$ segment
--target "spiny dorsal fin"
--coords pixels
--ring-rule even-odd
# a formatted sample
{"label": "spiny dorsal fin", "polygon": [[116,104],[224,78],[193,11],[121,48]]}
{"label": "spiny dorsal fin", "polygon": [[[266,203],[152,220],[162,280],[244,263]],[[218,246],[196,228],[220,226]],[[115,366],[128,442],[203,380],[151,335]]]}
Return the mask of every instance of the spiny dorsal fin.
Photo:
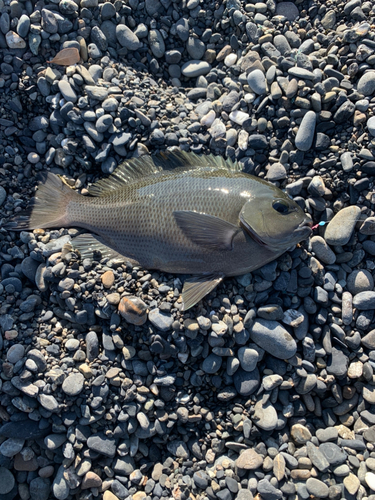
{"label": "spiny dorsal fin", "polygon": [[176,148],[175,150],[162,152],[152,156],[140,156],[142,157],[126,160],[120,164],[111,176],[105,179],[101,179],[88,188],[89,192],[92,196],[102,196],[112,191],[119,189],[128,183],[144,177],[152,175],[163,170],[167,170],[182,169],[186,171],[204,168],[210,168],[214,170],[223,169],[233,171],[241,171],[242,169],[238,162],[234,162],[230,159],[226,160],[220,156],[208,155],[199,156],[194,153],[182,151]]}
{"label": "spiny dorsal fin", "polygon": [[200,156],[191,152],[186,152],[179,149],[175,149],[158,153],[154,157],[154,163],[164,169],[168,170],[176,168],[183,168],[187,170],[193,169],[208,168],[229,170],[236,171],[242,171],[242,167],[237,162],[233,162],[230,158],[226,159],[219,156],[211,155],[202,155]]}
{"label": "spiny dorsal fin", "polygon": [[153,161],[151,156],[145,155],[137,158],[126,160],[119,165],[111,176],[100,180],[89,187],[89,193],[93,196],[101,196],[107,193],[121,188],[126,184],[130,182],[153,174],[161,170],[161,168],[156,166]]}

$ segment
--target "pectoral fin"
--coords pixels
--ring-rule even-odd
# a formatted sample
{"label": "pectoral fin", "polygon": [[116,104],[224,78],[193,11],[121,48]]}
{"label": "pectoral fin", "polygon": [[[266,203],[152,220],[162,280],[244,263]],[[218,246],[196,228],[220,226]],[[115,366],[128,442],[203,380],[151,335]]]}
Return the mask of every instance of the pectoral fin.
{"label": "pectoral fin", "polygon": [[242,230],[240,228],[218,217],[202,213],[191,211],[174,211],[173,214],[178,225],[185,235],[194,243],[217,250],[232,250],[233,246],[233,239],[236,234]]}
{"label": "pectoral fin", "polygon": [[185,280],[182,292],[182,296],[183,304],[182,310],[186,311],[188,309],[192,307],[215,288],[223,279],[223,276],[217,276],[211,274],[209,275],[192,277]]}

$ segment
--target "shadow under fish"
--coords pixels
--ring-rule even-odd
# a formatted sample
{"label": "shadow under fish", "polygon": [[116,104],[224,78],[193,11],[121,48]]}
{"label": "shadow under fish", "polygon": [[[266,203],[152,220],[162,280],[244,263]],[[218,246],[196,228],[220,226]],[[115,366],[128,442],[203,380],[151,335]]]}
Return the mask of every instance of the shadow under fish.
{"label": "shadow under fish", "polygon": [[243,172],[239,164],[213,155],[202,156],[177,150],[124,161],[110,177],[100,180],[88,188],[91,196],[83,196],[70,188],[55,174],[47,173],[26,216],[16,216],[3,227],[9,230],[29,230],[39,228],[76,227],[89,231],[72,239],[72,246],[85,258],[92,258],[97,250],[103,257],[169,273],[194,275],[184,281],[182,294],[183,310],[189,309],[210,292],[226,277],[241,275],[259,268],[283,254],[287,249],[311,235],[311,219],[287,194],[268,182]]}

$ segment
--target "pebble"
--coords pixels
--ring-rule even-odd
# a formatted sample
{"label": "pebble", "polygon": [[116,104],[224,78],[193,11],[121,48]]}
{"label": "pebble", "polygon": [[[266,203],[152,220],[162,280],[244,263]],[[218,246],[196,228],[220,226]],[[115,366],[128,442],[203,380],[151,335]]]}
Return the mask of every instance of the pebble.
{"label": "pebble", "polygon": [[259,355],[257,351],[253,349],[244,347],[241,347],[238,351],[237,355],[240,362],[241,367],[244,371],[251,372],[256,368],[259,359]]}
{"label": "pebble", "polygon": [[375,474],[371,472],[367,472],[365,475],[365,479],[366,483],[369,487],[371,490],[375,491]]}
{"label": "pebble", "polygon": [[362,94],[367,97],[367,96],[371,96],[375,91],[375,71],[368,71],[370,72],[365,72],[361,78],[359,80],[357,85],[357,89],[360,94]]}
{"label": "pebble", "polygon": [[15,484],[15,479],[13,475],[9,470],[4,467],[0,467],[0,494],[2,495],[6,495],[10,492],[11,492]]}
{"label": "pebble", "polygon": [[262,464],[263,460],[262,456],[258,454],[255,450],[251,449],[247,449],[240,454],[239,458],[235,461],[236,466],[240,469],[249,470],[255,470],[259,468]]}
{"label": "pebble", "polygon": [[326,264],[334,264],[336,261],[336,255],[327,244],[323,238],[319,236],[313,236],[310,241],[310,243],[312,250],[320,261]]}
{"label": "pebble", "polygon": [[222,362],[222,358],[212,353],[203,361],[202,365],[202,369],[205,373],[212,374],[218,372],[221,366]]}
{"label": "pebble", "polygon": [[256,319],[250,330],[250,336],[252,340],[268,353],[279,359],[289,359],[295,355],[297,348],[296,342],[283,326],[277,322],[263,319]]}
{"label": "pebble", "polygon": [[141,47],[141,43],[136,35],[132,31],[129,27],[124,24],[118,24],[115,29],[116,35],[117,40],[121,46],[126,48],[131,51],[136,51]]}
{"label": "pebble", "polygon": [[316,123],[316,113],[313,111],[308,111],[304,116],[302,120],[295,138],[295,144],[298,150],[303,151],[309,151],[313,143],[314,136]]}
{"label": "pebble", "polygon": [[255,94],[262,95],[266,93],[266,79],[264,74],[261,70],[257,69],[255,69],[249,73],[247,77],[247,81],[250,88]]}
{"label": "pebble", "polygon": [[189,78],[197,77],[200,76],[205,75],[210,71],[211,67],[211,66],[208,62],[204,61],[196,60],[192,60],[187,62],[181,67],[181,71],[183,75]]}
{"label": "pebble", "polygon": [[152,310],[151,310],[148,315],[148,319],[152,324],[154,326],[158,329],[164,332],[165,332],[171,329],[174,320],[172,315],[161,311],[157,308]]}
{"label": "pebble", "polygon": [[329,245],[340,246],[346,245],[350,239],[361,212],[358,206],[349,206],[339,211],[328,224],[324,234],[324,238]]}
{"label": "pebble", "polygon": [[64,381],[62,385],[62,391],[69,396],[75,396],[79,394],[80,394],[83,389],[84,385],[84,377],[82,374],[78,373],[73,373],[69,375],[68,375]]}
{"label": "pebble", "polygon": [[324,498],[328,497],[329,493],[329,489],[328,487],[324,482],[319,480],[315,478],[309,478],[306,482],[306,486],[307,490],[310,494],[315,496],[317,498]]}
{"label": "pebble", "polygon": [[364,291],[357,294],[353,297],[353,306],[362,311],[370,310],[375,309],[375,292],[373,291]]}
{"label": "pebble", "polygon": [[121,299],[118,306],[118,310],[122,317],[129,323],[135,325],[143,325],[147,320],[147,306],[140,298],[128,296]]}

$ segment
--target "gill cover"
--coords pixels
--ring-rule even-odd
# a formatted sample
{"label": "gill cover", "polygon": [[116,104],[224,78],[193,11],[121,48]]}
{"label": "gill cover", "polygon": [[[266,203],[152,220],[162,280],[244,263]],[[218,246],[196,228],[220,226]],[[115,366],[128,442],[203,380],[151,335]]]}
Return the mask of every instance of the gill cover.
{"label": "gill cover", "polygon": [[243,228],[260,244],[266,246],[272,250],[276,250],[288,247],[308,237],[311,233],[310,227],[311,223],[310,219],[297,204],[278,188],[274,187],[273,189],[265,190],[258,196],[253,199],[248,200],[244,205],[240,213],[240,222]]}

